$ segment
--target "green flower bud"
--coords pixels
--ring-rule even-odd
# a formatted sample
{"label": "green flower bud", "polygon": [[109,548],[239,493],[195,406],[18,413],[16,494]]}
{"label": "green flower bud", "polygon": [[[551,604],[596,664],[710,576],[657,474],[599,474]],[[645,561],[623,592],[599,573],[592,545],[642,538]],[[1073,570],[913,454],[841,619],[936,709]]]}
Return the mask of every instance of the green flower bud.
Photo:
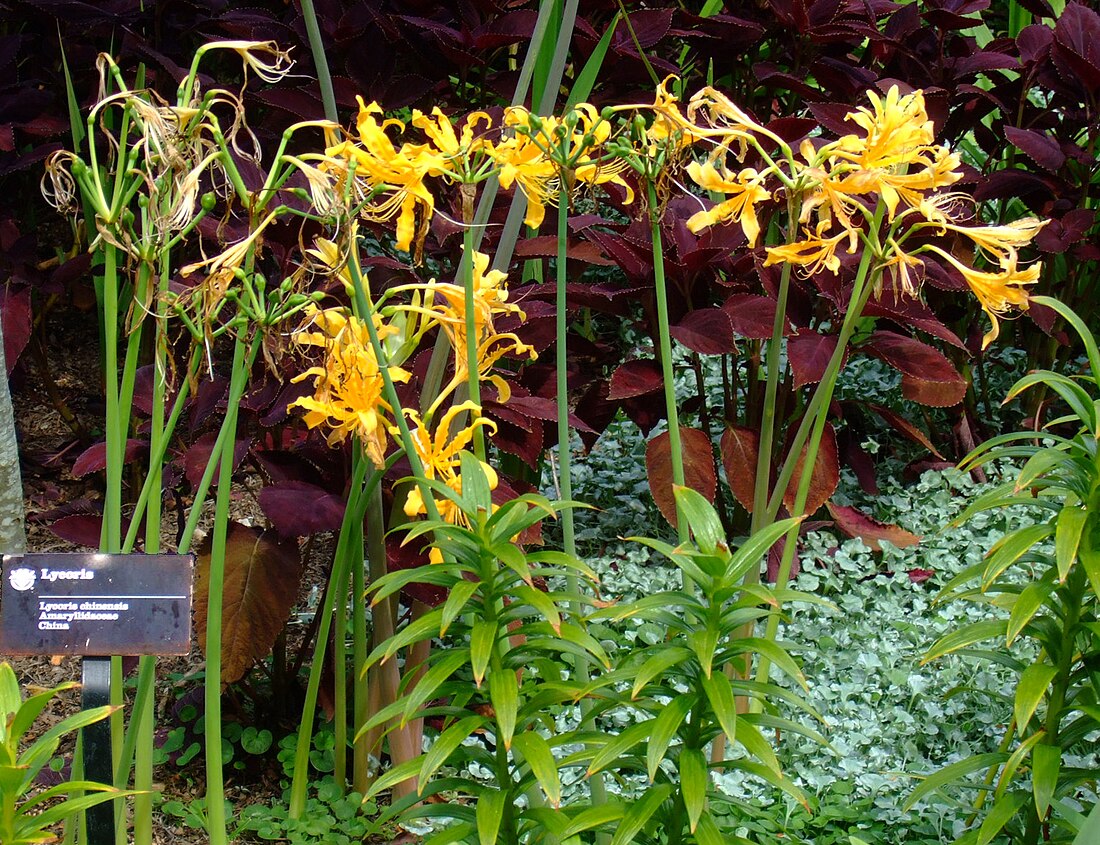
{"label": "green flower bud", "polygon": [[217,195],[213,192],[207,192],[202,195],[200,202],[201,208],[207,213],[211,212],[215,208],[217,201]]}

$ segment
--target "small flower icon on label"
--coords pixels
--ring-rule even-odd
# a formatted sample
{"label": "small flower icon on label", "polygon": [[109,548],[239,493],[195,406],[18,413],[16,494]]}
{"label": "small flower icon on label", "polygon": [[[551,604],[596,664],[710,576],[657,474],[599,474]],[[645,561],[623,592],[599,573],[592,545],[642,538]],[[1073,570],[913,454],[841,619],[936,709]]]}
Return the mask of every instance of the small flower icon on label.
{"label": "small flower icon on label", "polygon": [[30,568],[21,567],[12,570],[9,574],[9,581],[12,587],[18,591],[25,591],[30,589],[34,586],[36,578],[35,570]]}

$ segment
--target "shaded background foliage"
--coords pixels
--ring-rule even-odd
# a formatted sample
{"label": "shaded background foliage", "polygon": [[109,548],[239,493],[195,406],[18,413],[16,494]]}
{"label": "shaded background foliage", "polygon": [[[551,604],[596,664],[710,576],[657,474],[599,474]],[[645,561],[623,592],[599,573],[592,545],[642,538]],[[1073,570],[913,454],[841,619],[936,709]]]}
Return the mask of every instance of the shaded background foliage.
{"label": "shaded background foliage", "polygon": [[[654,83],[675,72],[688,93],[711,81],[792,143],[820,127],[844,133],[844,117],[867,91],[894,83],[923,90],[940,138],[963,151],[969,169],[962,185],[1006,220],[1026,212],[1053,219],[1036,243],[1048,269],[1040,286],[1087,314],[1095,297],[1100,89],[1100,14],[1071,1],[1056,15],[1047,0],[1000,3],[983,0],[769,0],[727,3],[706,17],[703,2],[626,4],[591,99],[598,106],[651,101]],[[70,145],[65,63],[83,112],[97,95],[96,53],[109,49],[129,78],[143,64],[149,85],[167,95],[173,91],[197,45],[213,39],[272,40],[293,50],[297,76],[276,88],[249,79],[245,98],[252,129],[268,150],[290,122],[322,117],[320,94],[298,4],[272,0],[148,3],[134,1],[0,0],[0,190],[9,199],[0,210],[0,271],[5,353],[16,382],[29,375],[49,383],[46,325],[57,308],[90,302],[90,264],[81,241],[38,196],[42,164],[49,152]],[[350,122],[358,94],[391,110],[440,106],[449,113],[503,105],[511,96],[539,6],[532,0],[322,2],[316,3],[342,118]],[[966,452],[983,435],[982,316],[955,272],[927,261],[923,303],[886,295],[867,309],[874,321],[852,354],[878,357],[901,373],[901,395],[837,406],[845,424],[826,460],[850,465],[866,488],[875,489],[871,459],[859,449],[859,430],[879,420],[942,460]],[[684,345],[698,390],[687,406],[711,440],[732,424],[715,461],[732,477],[761,407],[753,376],[774,317],[777,276],[731,227],[692,235],[685,222],[700,206],[670,186],[664,229],[674,337]],[[589,445],[621,409],[647,433],[661,422],[659,363],[624,340],[621,323],[654,337],[653,258],[647,229],[613,193],[611,210],[580,201],[571,220],[571,310],[577,318],[570,342],[570,382],[580,435]],[[238,457],[264,480],[259,502],[279,535],[297,538],[339,526],[345,461],[287,417],[286,406],[305,388],[288,385],[301,366],[275,349],[272,369],[258,369],[243,407]],[[780,398],[787,419],[799,413],[799,390],[818,379],[854,267],[845,265],[840,275],[801,280],[792,292],[789,377]],[[549,357],[514,374],[513,398],[506,406],[489,401],[485,411],[500,424],[495,444],[530,468],[512,467],[517,490],[555,440],[552,368]],[[225,397],[226,379],[215,374],[193,399],[165,486],[181,511],[212,444],[212,421]],[[512,273],[514,298],[523,300],[528,319],[513,329],[543,353],[552,345],[553,305],[533,266],[553,254],[552,242],[537,236],[519,243]],[[1038,364],[1053,363],[1068,350],[1050,312],[1036,306],[1006,334]],[[622,3],[585,1],[576,25],[569,73],[574,76],[621,11]],[[441,276],[455,265],[461,242],[457,227],[437,215],[426,245],[426,265]],[[86,546],[99,540],[95,501],[50,513],[56,532]],[[414,270],[378,230],[370,281],[379,287],[411,280]],[[270,278],[291,271],[299,238],[317,234],[279,224],[267,237]],[[726,363],[727,390],[718,404],[702,388],[705,359],[737,351],[747,364],[744,373]],[[72,418],[74,475],[99,471],[103,460],[82,421]],[[205,85],[239,83],[239,62],[207,66]],[[239,239],[240,223],[203,227],[209,241]],[[897,413],[903,399],[935,410]],[[489,227],[483,248],[492,252],[499,228]],[[491,220],[502,222],[507,203],[501,198]],[[457,195],[440,200],[458,218]]]}

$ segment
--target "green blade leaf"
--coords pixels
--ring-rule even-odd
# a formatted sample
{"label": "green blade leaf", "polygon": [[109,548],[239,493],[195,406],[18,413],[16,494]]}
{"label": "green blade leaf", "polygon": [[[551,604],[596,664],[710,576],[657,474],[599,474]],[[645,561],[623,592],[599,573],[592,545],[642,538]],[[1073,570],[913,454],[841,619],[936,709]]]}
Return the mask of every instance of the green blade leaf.
{"label": "green blade leaf", "polygon": [[1046,524],[1028,526],[1017,530],[1003,537],[994,544],[986,558],[986,565],[982,580],[982,590],[988,589],[999,576],[1037,543],[1049,537],[1052,532],[1052,527]]}
{"label": "green blade leaf", "polygon": [[1038,706],[1057,674],[1057,669],[1048,663],[1036,662],[1028,666],[1021,675],[1017,687],[1014,705],[1014,713],[1017,725],[1017,731],[1022,736]]}
{"label": "green blade leaf", "polygon": [[726,544],[724,530],[714,508],[702,494],[689,487],[674,487],[674,496],[677,504],[683,512],[696,542],[700,549],[709,555],[728,554],[728,548]]}
{"label": "green blade leaf", "polygon": [[475,684],[480,688],[488,667],[496,642],[498,631],[496,621],[478,619],[472,626],[470,642],[470,661]]}
{"label": "green blade leaf", "polygon": [[459,668],[467,663],[469,656],[468,650],[464,648],[458,648],[444,656],[431,666],[417,682],[406,698],[402,719],[402,726],[416,716],[417,711],[435,696],[436,690],[452,676]]}
{"label": "green blade leaf", "polygon": [[693,656],[693,651],[680,646],[656,646],[657,653],[645,661],[637,671],[631,694],[631,699],[636,699],[641,691],[648,683],[662,674],[671,667],[681,664]]}
{"label": "green blade leaf", "polygon": [[1085,823],[1080,829],[1073,841],[1072,845],[1092,845],[1093,843],[1100,842],[1100,802],[1097,802],[1089,814]]}
{"label": "green blade leaf", "polygon": [[519,689],[515,671],[506,668],[491,672],[489,676],[489,687],[490,701],[495,711],[499,734],[498,739],[506,749],[510,748],[516,724],[519,704]]}
{"label": "green blade leaf", "polygon": [[706,795],[709,784],[709,778],[706,759],[702,751],[698,749],[683,749],[679,756],[679,767],[680,785],[686,811],[688,816],[689,830],[694,833],[700,818],[706,806]]}
{"label": "green blade leaf", "polygon": [[1077,555],[1083,529],[1087,519],[1087,514],[1086,510],[1066,505],[1059,514],[1056,521],[1055,542],[1055,553],[1057,564],[1059,582],[1064,583],[1067,576]]}
{"label": "green blade leaf", "polygon": [[995,766],[1005,761],[1008,755],[1000,752],[988,752],[970,757],[948,766],[932,774],[925,776],[921,783],[915,788],[903,805],[902,812],[907,812],[926,796],[945,785],[977,771]]}
{"label": "green blade leaf", "polygon": [[628,810],[619,825],[612,840],[610,845],[628,845],[633,842],[636,835],[660,807],[672,791],[672,787],[667,784],[648,788],[640,800],[636,801]]}
{"label": "green blade leaf", "polygon": [[418,781],[421,795],[428,782],[438,769],[445,763],[464,741],[476,730],[485,726],[488,721],[484,716],[474,715],[461,720],[447,728],[435,741],[424,756],[421,764]]}
{"label": "green blade leaf", "polygon": [[1036,810],[1039,820],[1045,819],[1050,804],[1057,789],[1058,779],[1061,767],[1062,749],[1057,746],[1046,744],[1038,744],[1032,750],[1032,784]]}
{"label": "green blade leaf", "polygon": [[1054,588],[1054,584],[1048,580],[1042,580],[1028,585],[1019,595],[1012,606],[1006,632],[1006,646],[1011,646],[1018,635],[1031,621],[1050,595]]}
{"label": "green blade leaf", "polygon": [[713,713],[723,730],[730,744],[736,740],[737,718],[735,696],[729,679],[724,672],[715,672],[709,678],[704,677],[702,683]]}
{"label": "green blade leaf", "polygon": [[487,790],[478,797],[475,814],[478,836],[480,845],[497,845],[499,831],[503,816],[505,804],[508,798],[507,793],[499,790]]}
{"label": "green blade leaf", "polygon": [[1019,808],[1026,800],[1026,796],[1022,793],[1010,793],[997,801],[980,827],[977,838],[977,845],[988,845],[1007,823],[1017,812]]}
{"label": "green blade leaf", "polygon": [[669,745],[690,711],[696,696],[690,693],[683,693],[668,703],[652,722],[647,747],[647,768],[650,781],[654,780],[658,768],[665,755]]}
{"label": "green blade leaf", "polygon": [[446,601],[443,606],[440,621],[440,636],[443,636],[450,625],[464,609],[467,603],[480,587],[480,582],[461,580],[452,587]]}
{"label": "green blade leaf", "polygon": [[558,808],[561,803],[561,784],[556,762],[549,744],[542,736],[533,731],[527,731],[515,736],[512,741],[512,746],[524,759],[531,769],[540,787],[553,807]]}

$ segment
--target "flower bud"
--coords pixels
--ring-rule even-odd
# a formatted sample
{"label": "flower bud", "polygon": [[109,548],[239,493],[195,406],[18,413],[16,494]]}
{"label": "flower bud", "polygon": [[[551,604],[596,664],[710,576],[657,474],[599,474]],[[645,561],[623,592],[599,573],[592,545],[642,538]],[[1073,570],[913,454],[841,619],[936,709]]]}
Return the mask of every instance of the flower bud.
{"label": "flower bud", "polygon": [[203,194],[200,201],[201,208],[207,213],[211,212],[215,208],[217,201],[217,195],[211,191]]}

